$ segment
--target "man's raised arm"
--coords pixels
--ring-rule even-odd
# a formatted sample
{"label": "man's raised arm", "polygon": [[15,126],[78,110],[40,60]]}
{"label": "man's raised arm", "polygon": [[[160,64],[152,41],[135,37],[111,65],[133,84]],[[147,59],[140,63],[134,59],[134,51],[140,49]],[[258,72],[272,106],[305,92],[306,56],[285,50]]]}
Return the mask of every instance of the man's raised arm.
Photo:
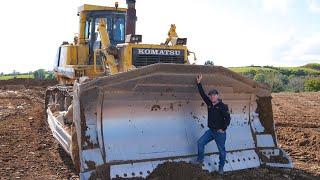
{"label": "man's raised arm", "polygon": [[202,78],[202,74],[201,74],[196,77],[197,81],[197,84],[198,90],[201,96],[205,103],[209,106],[211,103],[210,103],[211,101],[207,95],[205,93],[201,83]]}

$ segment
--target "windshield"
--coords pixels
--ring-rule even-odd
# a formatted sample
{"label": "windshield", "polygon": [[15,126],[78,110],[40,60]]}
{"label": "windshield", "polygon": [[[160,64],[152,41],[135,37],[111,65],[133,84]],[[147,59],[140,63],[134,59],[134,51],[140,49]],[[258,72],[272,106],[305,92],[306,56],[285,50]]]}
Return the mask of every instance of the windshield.
{"label": "windshield", "polygon": [[[103,18],[107,24],[107,29],[111,43],[115,45],[115,44],[122,43],[124,42],[125,34],[125,23],[124,18],[110,17],[106,17],[108,18]],[[97,35],[97,41],[99,41],[101,40],[100,36],[98,32],[98,26],[101,18],[96,18],[95,21],[95,32]]]}
{"label": "windshield", "polygon": [[101,39],[100,35],[98,31],[98,26],[101,18],[105,20],[107,28],[106,30],[108,33],[110,41],[111,44],[115,46],[118,44],[124,43],[125,41],[125,35],[126,31],[125,26],[125,13],[113,12],[97,11],[95,12],[89,12],[87,15],[86,25],[85,30],[85,35],[89,43],[89,52],[90,56],[89,59],[89,63],[93,63],[93,57],[92,55],[95,49],[101,49]]}

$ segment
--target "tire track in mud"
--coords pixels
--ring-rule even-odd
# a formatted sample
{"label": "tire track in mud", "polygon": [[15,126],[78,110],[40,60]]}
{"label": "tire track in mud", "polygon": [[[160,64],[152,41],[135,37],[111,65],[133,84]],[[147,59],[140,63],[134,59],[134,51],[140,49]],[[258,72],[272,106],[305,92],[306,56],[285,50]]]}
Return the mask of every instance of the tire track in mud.
{"label": "tire track in mud", "polygon": [[281,93],[273,94],[273,105],[274,117],[276,128],[276,132],[280,146],[290,155],[293,160],[296,167],[304,170],[317,172],[318,175],[320,172],[320,113],[320,92],[316,93]]}

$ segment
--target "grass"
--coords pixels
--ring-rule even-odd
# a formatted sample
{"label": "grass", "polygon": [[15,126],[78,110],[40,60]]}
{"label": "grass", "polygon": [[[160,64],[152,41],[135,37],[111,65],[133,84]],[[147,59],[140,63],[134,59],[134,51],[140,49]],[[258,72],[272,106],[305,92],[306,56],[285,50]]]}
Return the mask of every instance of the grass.
{"label": "grass", "polygon": [[[19,74],[15,76],[17,77],[15,78],[32,78],[32,79],[34,78],[33,74]],[[0,75],[0,80],[7,80],[12,79],[15,77],[12,75]],[[49,78],[48,77],[50,73],[49,72],[45,72],[45,78]]]}
{"label": "grass", "polygon": [[310,63],[308,64],[307,64],[301,67],[303,67],[317,70],[320,70],[320,64],[318,63]]}
{"label": "grass", "polygon": [[[33,78],[33,75],[31,74],[20,74],[15,76],[17,77],[15,78]],[[1,75],[0,78],[0,80],[7,80],[12,79],[15,77],[12,75]]]}
{"label": "grass", "polygon": [[231,70],[236,72],[239,73],[243,74],[250,73],[250,72],[255,74],[259,72],[277,72],[277,70],[269,68],[261,67],[253,67],[249,66],[247,67],[232,67],[228,68],[231,69]]}
{"label": "grass", "polygon": [[[257,66],[237,67],[230,67],[229,69],[238,73],[243,74],[250,74],[254,75],[260,73],[271,73],[269,72],[276,73],[280,73],[288,76],[292,75],[297,76],[319,76],[320,74],[320,64],[312,63],[314,64],[308,64],[304,66],[298,67],[283,67],[263,66]],[[319,69],[319,70],[317,69],[318,67]]]}

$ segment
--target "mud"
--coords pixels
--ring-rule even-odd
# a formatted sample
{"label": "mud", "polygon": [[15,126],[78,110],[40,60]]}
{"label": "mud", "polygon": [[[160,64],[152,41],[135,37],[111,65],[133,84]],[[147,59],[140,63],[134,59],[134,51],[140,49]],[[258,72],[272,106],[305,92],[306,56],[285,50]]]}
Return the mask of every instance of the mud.
{"label": "mud", "polygon": [[259,153],[259,156],[262,162],[267,163],[278,163],[287,164],[289,163],[288,159],[282,156],[270,156],[270,158],[269,158],[262,153]]}
{"label": "mud", "polygon": [[274,162],[286,164],[289,163],[288,159],[283,157],[284,156],[271,156],[270,158],[270,162]]}
{"label": "mud", "polygon": [[175,163],[165,163],[158,166],[156,170],[155,170],[149,175],[147,179],[178,179],[176,180],[182,179],[180,180],[186,179],[184,180],[191,179],[210,179],[210,175],[209,173],[202,170],[200,166],[199,166],[188,164],[184,162],[179,162]]}
{"label": "mud", "polygon": [[258,179],[266,180],[275,179],[298,179],[296,180],[305,179],[312,179],[317,180],[319,177],[298,169],[287,169],[267,168],[263,168],[249,169],[232,172],[226,172],[223,176],[218,174],[214,172],[210,173],[201,169],[200,167],[182,162],[176,163],[166,163],[161,165],[146,178],[152,180],[209,180],[214,179],[225,180],[229,180]]}
{"label": "mud", "polygon": [[107,178],[111,176],[109,174],[110,170],[110,166],[106,165],[102,165],[102,166],[97,167],[95,172],[93,172],[89,178],[89,180],[94,180],[98,179],[101,180],[107,180],[110,178]]}
{"label": "mud", "polygon": [[87,163],[88,169],[93,170],[91,169],[95,169],[96,166],[94,161],[85,161],[86,165]]}
{"label": "mud", "polygon": [[151,111],[157,111],[161,109],[162,108],[158,105],[154,105],[151,107]]}
{"label": "mud", "polygon": [[271,101],[272,97],[271,96],[269,97],[259,97],[257,100],[257,106],[256,113],[260,114],[259,115],[259,118],[261,122],[261,123],[265,129],[265,133],[272,134],[274,134],[274,130],[273,123],[274,123],[273,118],[273,114]]}
{"label": "mud", "polygon": [[[71,159],[63,150],[54,139],[43,118],[44,97],[45,87],[37,86],[31,87],[0,90],[0,179],[80,179],[77,175]],[[154,171],[150,175],[147,179],[160,180],[193,179],[264,179],[268,180],[273,179],[320,179],[320,110],[320,93],[282,93],[278,94],[273,94],[272,104],[273,112],[276,125],[275,129],[279,145],[290,155],[296,168],[292,169],[267,168],[265,167],[231,172],[227,172],[225,176],[221,176],[216,173],[209,173],[200,169],[200,167],[181,162],[175,163],[167,163],[160,166]],[[101,170],[92,176],[93,179],[106,177],[102,175],[108,175],[108,168],[102,167]]]}

